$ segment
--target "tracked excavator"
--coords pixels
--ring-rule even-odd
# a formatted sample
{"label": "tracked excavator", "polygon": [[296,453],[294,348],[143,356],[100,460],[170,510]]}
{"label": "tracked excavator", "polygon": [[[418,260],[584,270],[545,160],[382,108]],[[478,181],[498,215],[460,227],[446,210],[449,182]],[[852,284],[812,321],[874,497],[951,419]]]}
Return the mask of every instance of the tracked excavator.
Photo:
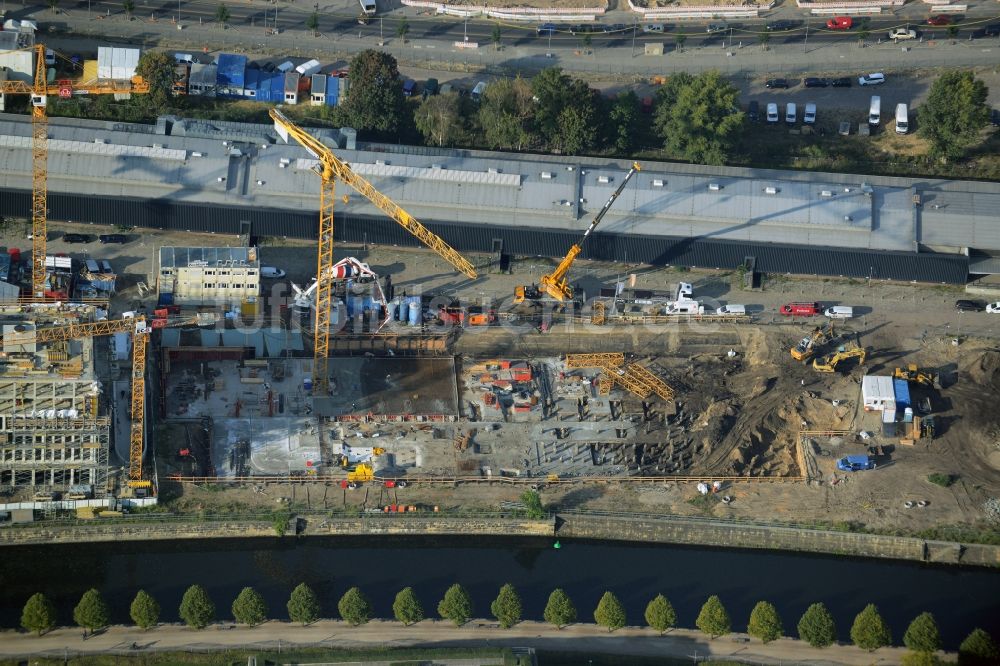
{"label": "tracked excavator", "polygon": [[835,339],[834,325],[832,321],[821,327],[816,327],[811,335],[800,340],[794,347],[790,348],[790,354],[793,359],[800,362],[806,362],[815,355],[819,347],[829,341]]}
{"label": "tracked excavator", "polygon": [[910,364],[905,368],[895,368],[893,375],[894,378],[901,379],[921,384],[925,386],[932,387],[937,389],[941,388],[939,375],[931,371],[924,369],[920,369],[916,364]]}
{"label": "tracked excavator", "polygon": [[852,343],[821,359],[819,358],[813,360],[813,367],[815,371],[826,373],[831,373],[835,372],[839,364],[849,359],[857,358],[859,365],[864,363],[867,353],[864,347]]}

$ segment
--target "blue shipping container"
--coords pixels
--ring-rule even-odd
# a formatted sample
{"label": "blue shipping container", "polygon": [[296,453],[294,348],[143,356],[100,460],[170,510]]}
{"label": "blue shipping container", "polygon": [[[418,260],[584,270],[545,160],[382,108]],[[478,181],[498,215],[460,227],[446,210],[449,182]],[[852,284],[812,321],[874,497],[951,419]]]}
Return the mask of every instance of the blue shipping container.
{"label": "blue shipping container", "polygon": [[325,104],[329,106],[337,106],[339,98],[340,80],[338,77],[332,75],[327,78],[326,89]]}
{"label": "blue shipping container", "polygon": [[247,57],[243,55],[221,53],[218,58],[217,65],[217,95],[227,97],[238,97],[243,95]]}
{"label": "blue shipping container", "polygon": [[285,101],[285,74],[280,72],[275,72],[273,77],[270,80],[270,101],[281,103]]}
{"label": "blue shipping container", "polygon": [[248,99],[254,100],[258,100],[258,91],[261,74],[260,70],[254,69],[247,69],[244,84],[244,91],[243,96]]}
{"label": "blue shipping container", "polygon": [[907,380],[895,378],[894,381],[894,397],[897,410],[901,410],[907,407],[911,407],[911,402],[909,388]]}

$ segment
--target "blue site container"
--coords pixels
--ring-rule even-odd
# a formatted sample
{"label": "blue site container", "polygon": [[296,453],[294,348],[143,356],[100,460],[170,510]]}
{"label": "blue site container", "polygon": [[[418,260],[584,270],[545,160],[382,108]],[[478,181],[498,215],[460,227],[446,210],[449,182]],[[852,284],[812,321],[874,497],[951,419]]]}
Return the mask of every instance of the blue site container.
{"label": "blue site container", "polygon": [[340,80],[337,76],[331,75],[327,77],[326,85],[325,104],[329,106],[334,106],[338,105],[340,88]]}
{"label": "blue site container", "polygon": [[173,293],[160,293],[158,299],[158,306],[170,305],[174,305],[174,297]]}
{"label": "blue site container", "polygon": [[911,407],[911,401],[908,383],[907,380],[895,378],[893,382],[894,390],[894,397],[897,410],[901,410],[907,407]]}
{"label": "blue site container", "polygon": [[217,77],[216,81],[218,97],[227,97],[231,98],[243,96],[247,56],[223,53],[218,56],[217,65]]}
{"label": "blue site container", "polygon": [[275,72],[270,81],[270,101],[280,103],[284,102],[285,96],[285,74],[280,72]]}
{"label": "blue site container", "polygon": [[262,72],[257,69],[246,69],[243,96],[245,99],[258,100],[259,84]]}

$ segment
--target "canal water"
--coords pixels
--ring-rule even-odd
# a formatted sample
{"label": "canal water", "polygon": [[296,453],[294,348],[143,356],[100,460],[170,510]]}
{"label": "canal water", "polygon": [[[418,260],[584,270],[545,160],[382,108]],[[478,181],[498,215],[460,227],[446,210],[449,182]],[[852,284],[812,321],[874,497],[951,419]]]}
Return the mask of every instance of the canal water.
{"label": "canal water", "polygon": [[72,608],[86,589],[96,586],[109,602],[115,622],[128,622],[128,607],[137,589],[145,589],[160,601],[163,621],[176,621],[178,604],[187,585],[203,584],[215,602],[219,619],[230,619],[229,606],[242,587],[252,585],[266,597],[272,617],[285,618],[288,594],[300,582],[308,582],[322,598],[325,616],[336,616],[336,600],[349,587],[357,584],[372,601],[376,616],[391,617],[391,602],[398,589],[412,585],[430,617],[447,586],[459,581],[472,593],[475,615],[485,617],[500,585],[510,581],[522,595],[525,619],[540,619],[548,595],[554,587],[563,587],[576,603],[581,620],[592,620],[592,611],[604,590],[612,590],[625,604],[630,624],[643,624],[644,605],[657,593],[665,593],[677,609],[679,626],[692,627],[701,604],[711,594],[718,594],[729,611],[735,630],[744,630],[751,608],[761,598],[773,602],[783,617],[786,631],[794,636],[797,620],[809,604],[822,600],[836,617],[841,640],[847,640],[852,617],[868,603],[876,603],[892,628],[895,643],[900,643],[908,622],[923,610],[934,612],[948,647],[953,648],[977,625],[1000,639],[1000,570],[926,566],[913,563],[777,552],[564,540],[558,550],[549,539],[430,538],[426,537],[295,538],[141,542],[3,548],[0,552],[0,627],[17,627],[24,600],[38,590],[56,601],[62,624],[72,624]]}

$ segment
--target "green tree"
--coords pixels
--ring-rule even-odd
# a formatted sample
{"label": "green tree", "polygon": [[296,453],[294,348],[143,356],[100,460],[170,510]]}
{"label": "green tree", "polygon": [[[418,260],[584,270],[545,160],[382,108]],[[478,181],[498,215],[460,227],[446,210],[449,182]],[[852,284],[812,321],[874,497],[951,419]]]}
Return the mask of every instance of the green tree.
{"label": "green tree", "polygon": [[320,19],[318,12],[313,11],[307,18],[306,22],[306,26],[309,30],[313,32],[314,36],[318,36],[319,21]]}
{"label": "green tree", "polygon": [[508,583],[502,586],[497,597],[491,604],[491,611],[494,616],[499,622],[502,628],[510,628],[521,621],[522,605],[521,600],[514,586]]}
{"label": "green tree", "polygon": [[130,606],[130,616],[135,625],[143,629],[148,629],[155,626],[158,622],[160,613],[160,607],[155,598],[154,598],[144,590],[140,590],[136,595]]}
{"label": "green tree", "polygon": [[994,665],[1000,662],[1000,650],[990,635],[980,628],[975,628],[963,641],[959,646],[958,659],[959,666],[983,666]]}
{"label": "green tree", "polygon": [[39,636],[55,627],[56,623],[56,613],[55,608],[51,601],[42,593],[35,593],[28,600],[22,610],[21,625],[27,631],[34,632]]}
{"label": "green tree", "polygon": [[202,586],[196,584],[189,587],[184,594],[179,609],[179,614],[182,620],[190,627],[201,630],[208,626],[215,618],[215,608],[214,604]]}
{"label": "green tree", "polygon": [[342,107],[349,125],[360,131],[373,131],[387,136],[395,134],[401,126],[405,110],[405,102],[396,59],[390,54],[375,50],[366,50],[355,56],[350,62],[350,91]]}
{"label": "green tree", "polygon": [[870,652],[884,646],[890,645],[892,640],[890,630],[874,604],[869,604],[855,617],[850,633],[852,641],[856,646]]}
{"label": "green tree", "polygon": [[901,666],[940,666],[941,662],[935,654],[927,652],[905,652],[901,659]]}
{"label": "green tree", "polygon": [[231,605],[231,610],[236,622],[253,627],[266,621],[268,609],[265,601],[259,592],[249,586],[243,588]]}
{"label": "green tree", "polygon": [[398,38],[402,40],[405,45],[406,42],[406,36],[409,31],[409,24],[405,16],[399,23],[397,27],[396,33]]}
{"label": "green tree", "polygon": [[756,604],[751,613],[748,625],[748,634],[761,640],[765,644],[780,638],[783,634],[783,629],[781,619],[774,605],[766,601],[761,601]]}
{"label": "green tree", "polygon": [[552,136],[558,131],[559,116],[563,109],[571,105],[571,85],[572,79],[558,67],[545,68],[531,79],[531,90],[535,99],[534,122],[539,135],[547,137]]}
{"label": "green tree", "polygon": [[696,620],[696,625],[698,629],[714,638],[730,633],[731,629],[731,622],[728,613],[717,595],[710,596],[702,607]]}
{"label": "green tree", "polygon": [[492,31],[491,36],[491,40],[494,46],[495,50],[499,50],[502,42],[502,32],[501,28],[499,24],[495,24]]}
{"label": "green tree", "polygon": [[392,607],[395,618],[405,626],[408,626],[419,622],[424,619],[424,611],[422,606],[412,587],[404,587],[396,596]]}
{"label": "green tree", "polygon": [[286,606],[291,620],[305,625],[310,624],[318,620],[321,612],[321,605],[319,600],[312,588],[305,583],[300,583],[292,592]]}
{"label": "green tree", "polygon": [[929,140],[932,157],[952,159],[961,157],[967,149],[980,140],[980,132],[989,120],[989,109],[987,105],[988,90],[984,83],[970,71],[946,71],[939,76],[932,85],[927,100],[919,109],[920,134]]}
{"label": "green tree", "polygon": [[47,0],[47,3],[50,9],[53,13],[58,13],[57,10],[59,0]]}
{"label": "green tree", "polygon": [[74,609],[73,614],[74,622],[84,629],[84,634],[88,629],[92,632],[109,624],[110,613],[106,603],[96,589],[91,588],[82,595],[81,599]]}
{"label": "green tree", "polygon": [[490,83],[484,91],[476,117],[486,144],[492,149],[522,150],[533,142],[531,123],[535,110],[531,86],[521,77],[500,79]]}
{"label": "green tree", "polygon": [[927,611],[919,615],[911,622],[906,631],[903,638],[904,645],[909,649],[918,652],[935,652],[941,649],[942,643],[939,630],[933,615]]}
{"label": "green tree", "polygon": [[675,84],[672,79],[661,91],[659,104],[654,122],[668,152],[674,157],[696,163],[722,165],[730,158],[744,127],[745,119],[743,112],[739,108],[739,94],[736,88],[717,72],[707,72],[694,77],[671,77],[683,79]]}
{"label": "green tree", "polygon": [[352,626],[358,626],[369,622],[371,615],[371,607],[369,602],[357,586],[349,588],[338,602],[338,610],[342,618]]}
{"label": "green tree", "polygon": [[460,584],[456,583],[449,587],[443,597],[439,602],[437,608],[438,614],[444,619],[451,620],[456,626],[460,626],[466,623],[472,617],[472,604],[471,599],[468,593]]}
{"label": "green tree", "polygon": [[594,612],[595,622],[599,625],[608,628],[610,633],[625,626],[626,622],[626,613],[624,608],[621,603],[612,592],[606,591],[600,600]]}
{"label": "green tree", "polygon": [[527,490],[521,494],[520,499],[521,503],[526,507],[529,518],[537,519],[545,517],[545,512],[540,495],[536,490]]}
{"label": "green tree", "polygon": [[133,96],[132,102],[141,107],[145,115],[155,115],[164,111],[174,104],[172,96],[172,87],[174,80],[174,70],[175,64],[169,52],[147,50],[141,54],[136,69],[136,74],[149,84],[149,93]]}
{"label": "green tree", "polygon": [[800,619],[797,626],[799,638],[809,643],[812,647],[823,648],[832,645],[836,639],[836,630],[834,618],[822,603],[813,603],[805,612]]}
{"label": "green tree", "polygon": [[947,36],[952,39],[956,38],[959,33],[959,27],[956,25],[949,25],[946,30]]}
{"label": "green tree", "polygon": [[766,32],[761,33],[759,38],[759,42],[761,46],[764,51],[768,50],[768,46],[770,39],[770,33]]}
{"label": "green tree", "polygon": [[683,52],[684,44],[686,43],[687,37],[684,33],[679,33],[675,36],[676,50],[679,52]]}
{"label": "green tree", "polygon": [[577,618],[577,611],[569,596],[559,587],[551,593],[549,597],[543,613],[544,620],[560,629],[567,625],[575,622]]}
{"label": "green tree", "polygon": [[558,117],[559,128],[550,140],[550,147],[565,154],[578,154],[593,150],[598,143],[600,123],[596,104],[596,91],[592,90],[583,81],[575,80],[572,84],[572,103],[561,111]]}
{"label": "green tree", "polygon": [[667,598],[663,594],[659,594],[648,603],[644,615],[647,625],[656,630],[661,635],[676,625],[676,612]]}
{"label": "green tree", "polygon": [[582,39],[582,43],[585,53],[590,53],[592,46],[592,37],[590,33],[585,33]]}
{"label": "green tree", "polygon": [[135,8],[135,4],[134,0],[123,0],[122,5],[124,11],[126,15],[127,20],[130,20]]}
{"label": "green tree", "polygon": [[465,134],[459,99],[456,95],[433,95],[424,100],[414,112],[414,120],[417,128],[423,136],[426,142],[438,146],[448,146],[457,144],[464,138]]}
{"label": "green tree", "polygon": [[629,156],[635,146],[635,137],[639,112],[639,99],[632,90],[618,95],[612,103],[606,117],[606,133],[610,144],[616,153],[623,156]]}
{"label": "green tree", "polygon": [[216,20],[224,29],[231,17],[231,13],[227,6],[224,3],[220,3],[217,7],[215,14]]}

